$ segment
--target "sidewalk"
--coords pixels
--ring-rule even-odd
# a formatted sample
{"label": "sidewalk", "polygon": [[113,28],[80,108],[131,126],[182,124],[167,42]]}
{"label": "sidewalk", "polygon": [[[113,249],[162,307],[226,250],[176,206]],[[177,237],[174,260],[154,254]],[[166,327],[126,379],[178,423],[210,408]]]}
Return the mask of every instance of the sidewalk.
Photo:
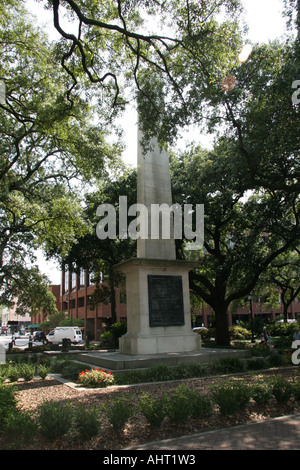
{"label": "sidewalk", "polygon": [[300,450],[300,414],[280,417],[256,423],[217,430],[188,436],[149,443],[144,445],[127,448],[126,450],[187,450],[191,451],[202,450]]}

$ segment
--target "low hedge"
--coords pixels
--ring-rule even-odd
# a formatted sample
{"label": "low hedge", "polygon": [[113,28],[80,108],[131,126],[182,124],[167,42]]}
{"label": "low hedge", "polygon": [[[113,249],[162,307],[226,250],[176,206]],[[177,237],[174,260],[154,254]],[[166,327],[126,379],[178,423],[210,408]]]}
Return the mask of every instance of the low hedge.
{"label": "low hedge", "polygon": [[[68,435],[74,439],[75,432],[78,440],[85,441],[96,436],[103,422],[108,422],[118,435],[123,432],[127,423],[140,410],[152,430],[157,429],[167,420],[173,425],[181,426],[182,422],[190,418],[202,420],[207,419],[214,413],[219,413],[223,416],[233,415],[245,411],[252,400],[259,406],[267,404],[272,400],[279,405],[286,403],[298,409],[300,397],[300,376],[289,379],[282,376],[275,375],[267,380],[262,380],[260,376],[248,381],[232,377],[208,387],[205,395],[182,384],[181,384],[159,398],[144,394],[139,398],[126,396],[118,398],[113,398],[107,405],[96,408],[85,408],[83,404],[76,405],[75,403],[50,400],[46,401],[35,411],[23,411],[18,405],[16,397],[16,389],[11,385],[0,386],[0,436],[10,444],[14,443],[20,448],[23,444],[26,449],[26,441],[32,443],[32,438],[42,436],[50,441],[56,440]],[[132,406],[132,398],[134,398],[136,406]]]}

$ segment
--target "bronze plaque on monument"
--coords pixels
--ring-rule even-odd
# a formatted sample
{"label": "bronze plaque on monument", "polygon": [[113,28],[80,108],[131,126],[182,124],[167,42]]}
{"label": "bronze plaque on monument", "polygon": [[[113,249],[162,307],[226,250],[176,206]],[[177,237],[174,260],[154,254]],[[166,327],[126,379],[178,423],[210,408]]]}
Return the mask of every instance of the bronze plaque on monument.
{"label": "bronze plaque on monument", "polygon": [[163,326],[179,326],[184,325],[184,312],[183,301],[182,276],[148,275],[149,312],[150,327]]}

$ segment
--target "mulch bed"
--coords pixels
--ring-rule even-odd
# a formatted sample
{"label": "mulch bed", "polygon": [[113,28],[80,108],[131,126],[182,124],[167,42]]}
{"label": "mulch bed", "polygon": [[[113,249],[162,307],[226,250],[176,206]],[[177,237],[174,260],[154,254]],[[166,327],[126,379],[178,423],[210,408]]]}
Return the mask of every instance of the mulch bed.
{"label": "mulch bed", "polygon": [[[205,378],[191,379],[180,381],[164,382],[131,386],[111,387],[103,389],[75,389],[48,377],[44,380],[38,379],[28,382],[20,382],[16,384],[17,391],[16,395],[19,405],[22,409],[31,410],[34,414],[40,405],[46,400],[52,400],[66,402],[70,402],[75,405],[79,402],[89,407],[99,408],[103,405],[109,405],[112,399],[122,397],[131,402],[136,414],[130,420],[121,435],[117,435],[103,412],[101,422],[101,427],[97,436],[87,442],[82,442],[76,432],[71,430],[65,437],[54,442],[45,439],[39,435],[26,445],[27,450],[116,450],[157,440],[161,440],[238,425],[257,422],[271,418],[300,412],[300,406],[292,401],[290,404],[278,405],[274,399],[267,404],[260,407],[252,400],[246,410],[239,414],[222,417],[216,408],[211,417],[204,419],[189,419],[179,425],[172,424],[166,418],[159,430],[151,431],[150,427],[139,410],[137,405],[141,396],[146,393],[157,398],[177,387],[181,383],[204,394],[208,392],[211,385],[227,380],[228,376],[218,376]],[[235,377],[244,378],[248,382],[259,376],[265,380],[270,379],[276,373],[292,378],[299,375],[299,369],[295,368],[275,369],[267,371],[234,375]],[[6,442],[0,439],[0,448],[5,449]]]}

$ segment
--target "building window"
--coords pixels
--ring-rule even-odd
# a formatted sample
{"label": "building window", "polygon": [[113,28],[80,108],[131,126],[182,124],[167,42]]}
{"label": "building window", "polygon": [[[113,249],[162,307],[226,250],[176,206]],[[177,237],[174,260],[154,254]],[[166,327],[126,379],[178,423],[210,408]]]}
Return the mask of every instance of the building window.
{"label": "building window", "polygon": [[65,292],[68,292],[69,288],[69,271],[66,270],[65,273],[64,280]]}
{"label": "building window", "polygon": [[92,286],[95,285],[95,276],[94,272],[90,272],[88,276],[88,285]]}
{"label": "building window", "polygon": [[103,273],[101,272],[99,272],[96,274],[92,271],[88,273],[88,278],[87,283],[88,286],[92,286],[103,282]]}
{"label": "building window", "polygon": [[76,289],[76,282],[77,276],[76,272],[72,272],[72,282],[71,289],[72,291]]}
{"label": "building window", "polygon": [[83,288],[85,285],[85,270],[82,268],[80,268],[80,288]]}

